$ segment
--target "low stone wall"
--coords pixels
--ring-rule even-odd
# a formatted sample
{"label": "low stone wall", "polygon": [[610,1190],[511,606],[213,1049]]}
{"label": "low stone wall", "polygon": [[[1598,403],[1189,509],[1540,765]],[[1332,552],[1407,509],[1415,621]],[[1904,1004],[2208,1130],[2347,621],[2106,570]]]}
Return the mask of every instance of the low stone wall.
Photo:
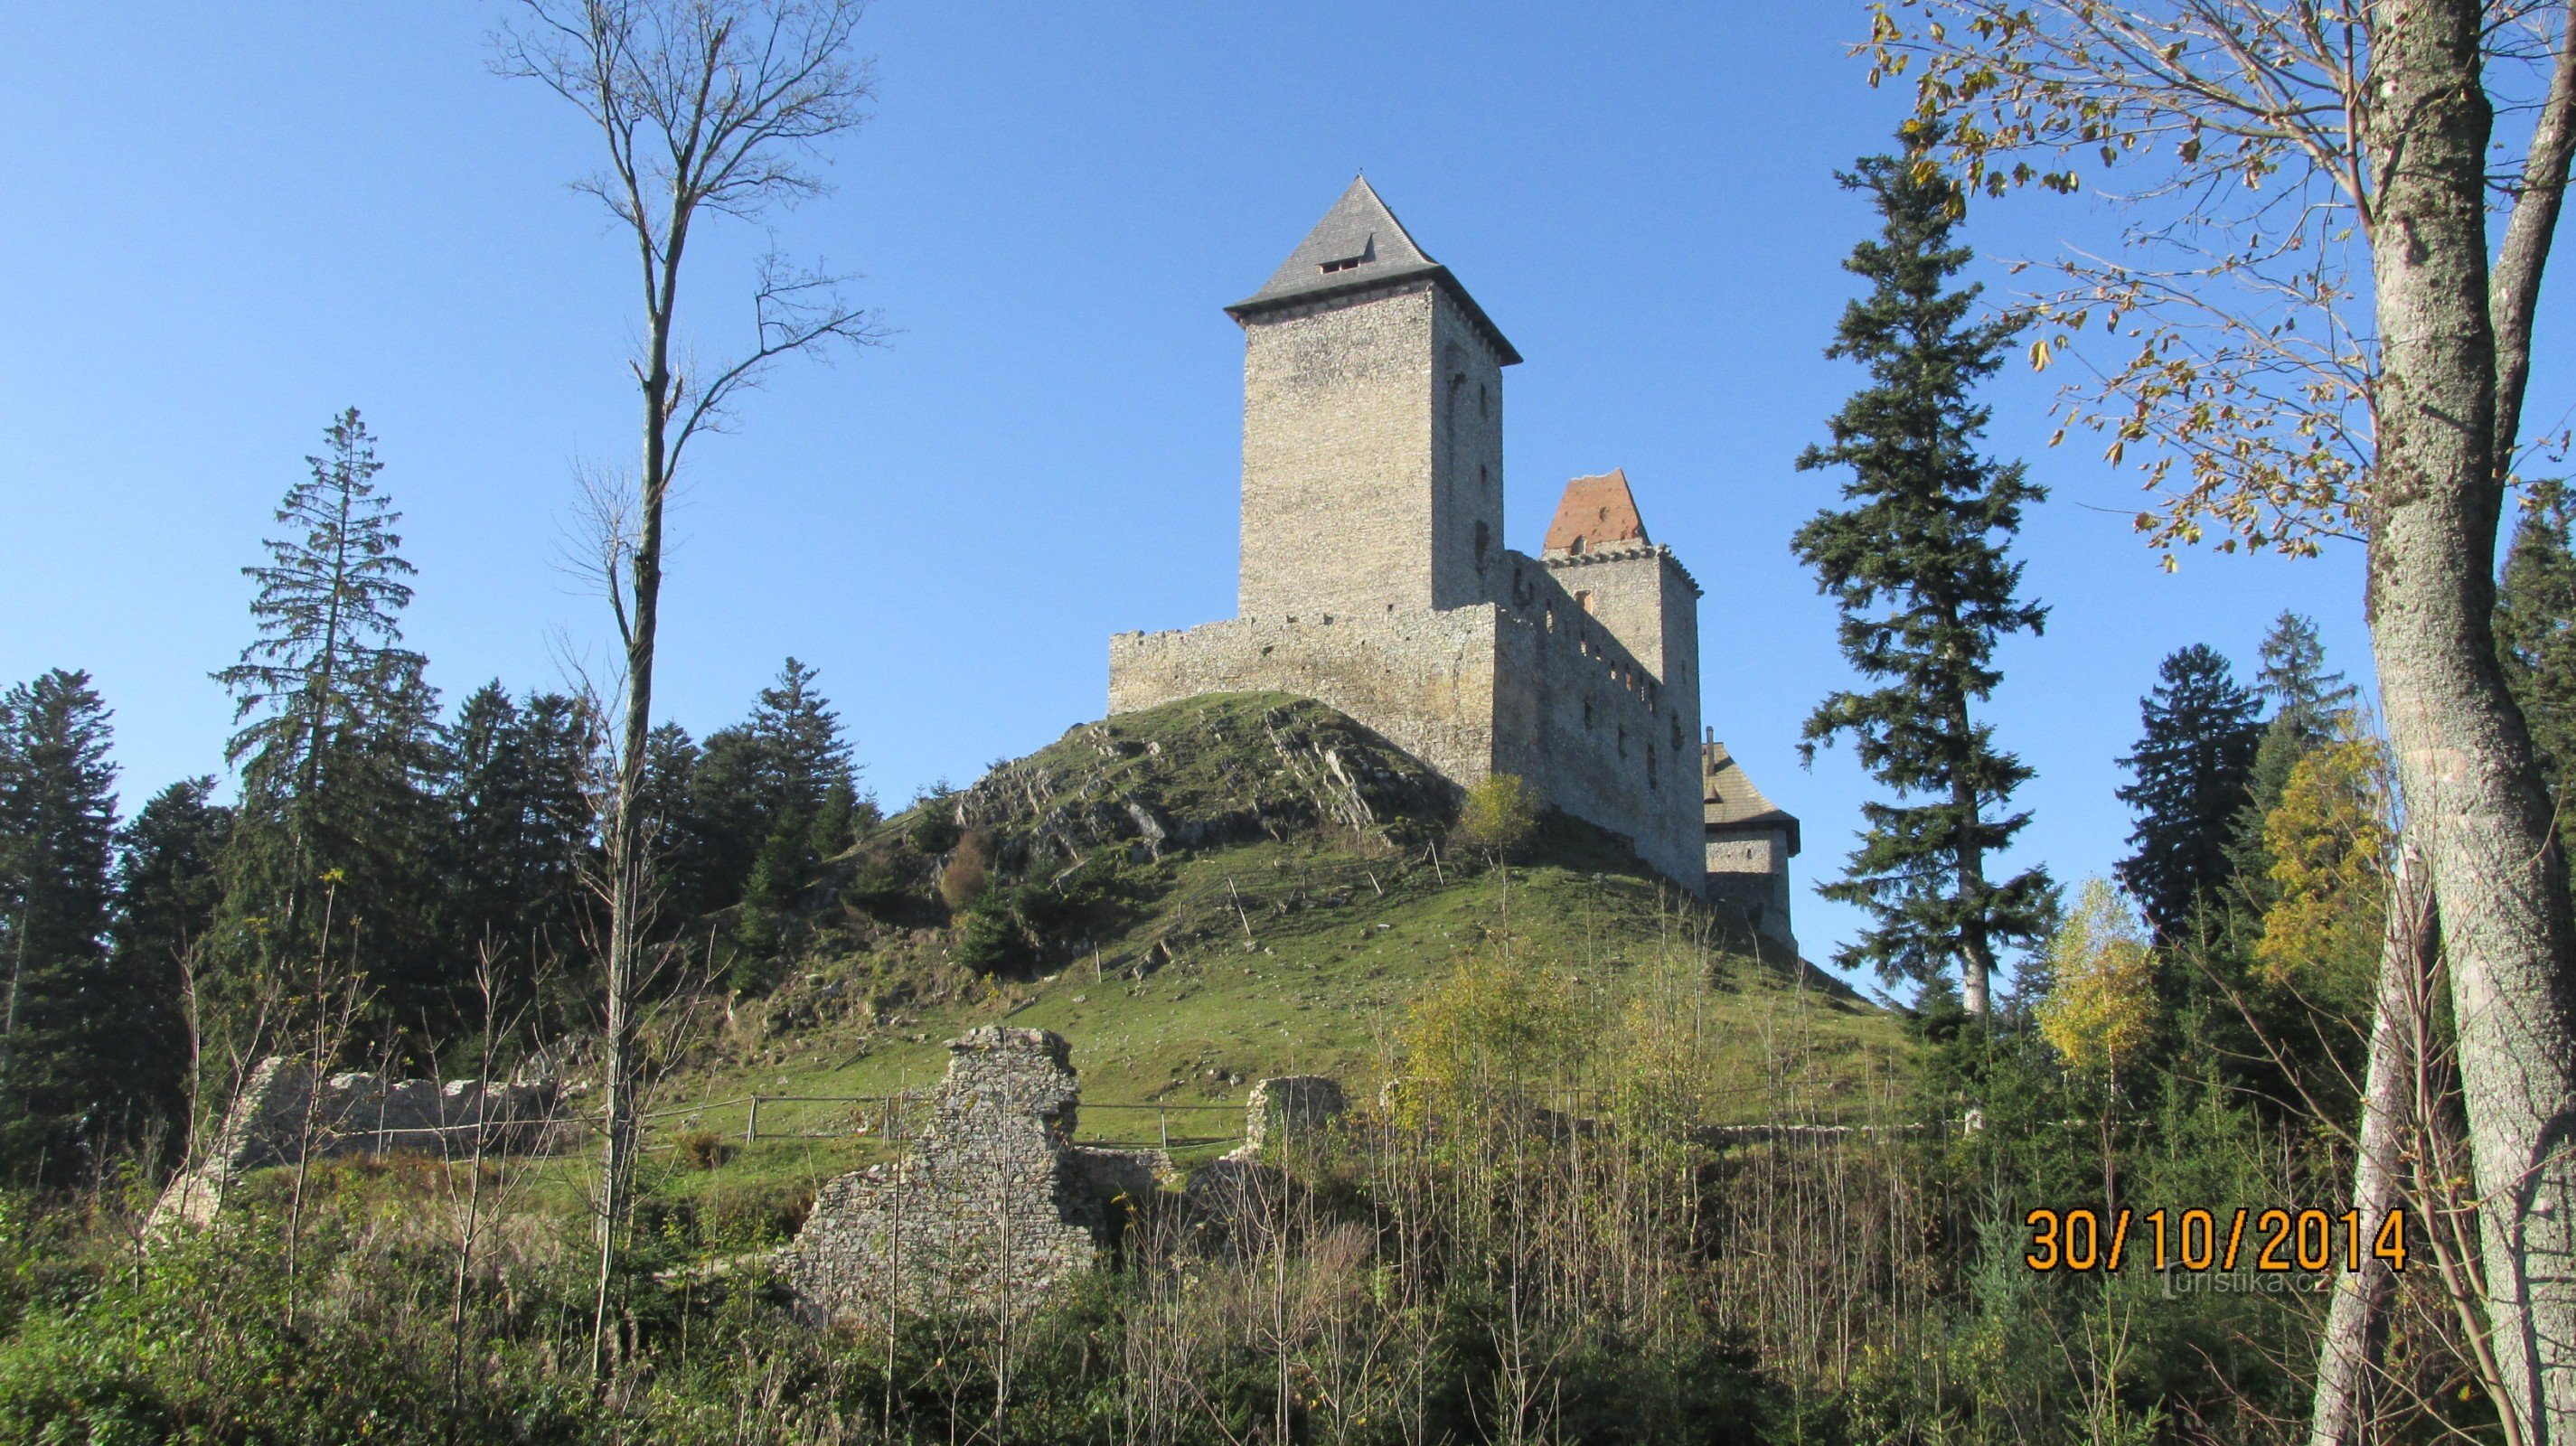
{"label": "low stone wall", "polygon": [[1123,1234],[1130,1210],[1152,1195],[1170,1163],[1157,1152],[1102,1151],[1073,1144],[1079,1094],[1065,1039],[1047,1031],[985,1025],[950,1043],[951,1062],[918,1146],[900,1161],[841,1176],[824,1186],[799,1236],[780,1256],[781,1271],[803,1299],[824,1316],[846,1316],[884,1308],[890,1298],[908,1308],[952,1307],[1017,1312],[1062,1279],[1097,1264]]}
{"label": "low stone wall", "polygon": [[388,1082],[378,1075],[350,1071],[319,1079],[311,1068],[278,1056],[262,1060],[243,1083],[215,1139],[196,1166],[172,1181],[152,1214],[154,1225],[178,1222],[202,1226],[213,1218],[231,1181],[251,1170],[345,1156],[403,1151],[451,1159],[483,1154],[529,1153],[550,1147],[556,1128],[557,1089],[552,1082],[489,1084],[473,1080]]}

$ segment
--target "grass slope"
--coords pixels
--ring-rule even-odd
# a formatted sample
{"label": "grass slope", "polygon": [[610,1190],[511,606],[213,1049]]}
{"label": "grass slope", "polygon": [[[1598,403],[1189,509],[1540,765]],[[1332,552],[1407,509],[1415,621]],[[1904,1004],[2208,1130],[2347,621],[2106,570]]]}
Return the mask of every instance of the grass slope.
{"label": "grass slope", "polygon": [[[1281,1072],[1329,1073],[1363,1096],[1384,1079],[1408,1003],[1447,977],[1468,951],[1500,949],[1562,969],[1609,1005],[1638,989],[1686,987],[1696,1028],[1741,1043],[1734,1078],[1708,1104],[1711,1119],[1754,1118],[1794,1100],[1805,1112],[1859,1097],[1903,1071],[1905,1043],[1891,1018],[1795,960],[1756,958],[1751,936],[1644,869],[1614,836],[1552,816],[1528,858],[1504,871],[1452,856],[1443,842],[1456,792],[1409,756],[1324,705],[1282,695],[1205,696],[1083,727],[960,793],[928,799],[874,829],[818,893],[804,954],[790,980],[765,1001],[735,1001],[723,1047],[701,1054],[660,1092],[660,1138],[698,1129],[739,1136],[747,1109],[719,1102],[747,1094],[879,1096],[933,1084],[946,1069],[945,1041],[973,1025],[1006,1021],[1065,1034],[1084,1083],[1083,1137],[1129,1143],[1236,1134],[1250,1081]],[[937,880],[964,846],[992,859],[992,882],[975,908],[1019,919],[1017,954],[998,968],[959,965],[960,926],[938,900]],[[731,1169],[802,1173],[864,1154],[864,1141],[762,1140]],[[762,1131],[846,1132],[848,1106],[765,1103]]]}

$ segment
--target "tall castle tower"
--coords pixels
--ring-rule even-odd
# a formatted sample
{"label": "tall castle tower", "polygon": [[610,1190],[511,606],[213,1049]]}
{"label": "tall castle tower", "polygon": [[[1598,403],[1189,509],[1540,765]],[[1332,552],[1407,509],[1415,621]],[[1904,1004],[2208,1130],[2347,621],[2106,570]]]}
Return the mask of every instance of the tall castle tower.
{"label": "tall castle tower", "polygon": [[1363,177],[1355,181],[1259,292],[1227,309],[1246,333],[1240,613],[1244,618],[1402,613],[1461,607],[1488,599],[1502,544],[1502,375],[1521,358],[1455,277],[1422,250]]}
{"label": "tall castle tower", "polygon": [[[1717,866],[1740,873],[1751,865],[1720,848],[1703,791],[1697,585],[1671,550],[1650,540],[1624,472],[1574,479],[1535,558],[1504,545],[1502,369],[1522,359],[1452,273],[1426,254],[1364,179],[1355,181],[1258,292],[1226,309],[1246,337],[1239,616],[1179,632],[1118,634],[1110,642],[1109,709],[1114,715],[1206,693],[1272,691],[1311,697],[1341,710],[1463,786],[1499,772],[1519,775],[1545,803],[1627,838],[1640,859],[1695,893],[1710,894]],[[1785,937],[1786,907],[1747,917]]]}

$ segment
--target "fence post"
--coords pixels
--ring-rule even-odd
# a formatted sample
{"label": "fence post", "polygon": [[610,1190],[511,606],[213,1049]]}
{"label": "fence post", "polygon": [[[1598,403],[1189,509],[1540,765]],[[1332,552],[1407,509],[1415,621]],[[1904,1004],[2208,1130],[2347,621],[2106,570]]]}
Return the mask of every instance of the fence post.
{"label": "fence post", "polygon": [[1163,1151],[1168,1155],[1169,1147],[1168,1118],[1165,1112],[1158,1109],[1158,1127]]}
{"label": "fence post", "polygon": [[758,1115],[761,1097],[755,1093],[749,1099],[749,1110],[744,1138],[747,1145],[757,1140]]}

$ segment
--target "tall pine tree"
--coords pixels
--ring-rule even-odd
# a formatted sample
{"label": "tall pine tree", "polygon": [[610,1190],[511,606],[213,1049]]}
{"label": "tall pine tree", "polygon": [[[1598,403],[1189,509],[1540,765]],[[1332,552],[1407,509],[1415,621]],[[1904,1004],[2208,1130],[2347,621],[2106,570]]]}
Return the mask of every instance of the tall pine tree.
{"label": "tall pine tree", "polygon": [[1853,667],[1882,687],[1830,694],[1807,720],[1803,753],[1849,736],[1860,761],[1897,799],[1863,804],[1867,827],[1842,879],[1820,892],[1866,909],[1875,923],[1835,956],[1838,966],[1872,965],[1884,978],[1938,979],[1957,969],[1967,1010],[1985,1014],[1999,946],[2036,941],[2045,931],[2054,891],[2040,868],[1993,882],[1988,866],[2030,819],[2009,802],[2033,771],[1993,743],[1991,726],[1974,715],[2001,679],[1991,660],[2001,637],[2042,630],[2046,609],[2017,597],[2022,566],[2005,555],[2025,504],[2045,497],[2019,464],[1995,464],[1976,451],[1988,413],[1971,399],[1975,385],[1998,369],[2011,325],[1970,319],[1979,287],[1950,288],[1972,253],[1952,240],[1963,197],[1925,158],[1924,136],[1908,131],[1905,157],[1867,157],[1842,183],[1870,195],[1884,221],[1881,238],[1858,245],[1844,266],[1871,283],[1871,294],[1848,305],[1827,356],[1862,361],[1874,379],[1830,420],[1832,442],[1801,455],[1800,469],[1849,468],[1844,511],[1823,511],[1797,531],[1792,547],[1840,606],[1839,644]]}
{"label": "tall pine tree", "polygon": [[2228,660],[2206,645],[2195,644],[2170,654],[2161,664],[2158,685],[2141,701],[2142,733],[2134,754],[2120,760],[2136,779],[2117,793],[2139,816],[2129,840],[2135,852],[2116,867],[2122,884],[2139,902],[2159,939],[2180,938],[2201,901],[2224,883],[2232,867],[2230,847],[2237,818],[2247,803],[2256,750],[2263,733],[2260,698],[2236,681]]}
{"label": "tall pine tree", "polygon": [[0,695],[0,1171],[21,1180],[61,1179],[75,1175],[131,1124],[133,1096],[118,1067],[119,1007],[125,997],[107,956],[115,802],[109,714],[85,673],[56,669]]}
{"label": "tall pine tree", "polygon": [[[235,993],[277,987],[323,968],[354,971],[369,997],[377,1037],[438,1031],[452,1016],[457,980],[429,934],[433,888],[428,865],[436,821],[428,790],[437,770],[435,693],[424,680],[425,658],[401,645],[400,615],[412,596],[392,502],[376,485],[375,439],[352,408],[334,419],[305,479],[290,490],[275,516],[283,532],[267,541],[268,564],[244,569],[257,588],[250,608],[259,633],[236,664],[215,675],[235,696],[237,724],[226,759],[241,769],[241,806],[225,862],[225,929]],[[323,937],[326,891],[331,938]]]}

